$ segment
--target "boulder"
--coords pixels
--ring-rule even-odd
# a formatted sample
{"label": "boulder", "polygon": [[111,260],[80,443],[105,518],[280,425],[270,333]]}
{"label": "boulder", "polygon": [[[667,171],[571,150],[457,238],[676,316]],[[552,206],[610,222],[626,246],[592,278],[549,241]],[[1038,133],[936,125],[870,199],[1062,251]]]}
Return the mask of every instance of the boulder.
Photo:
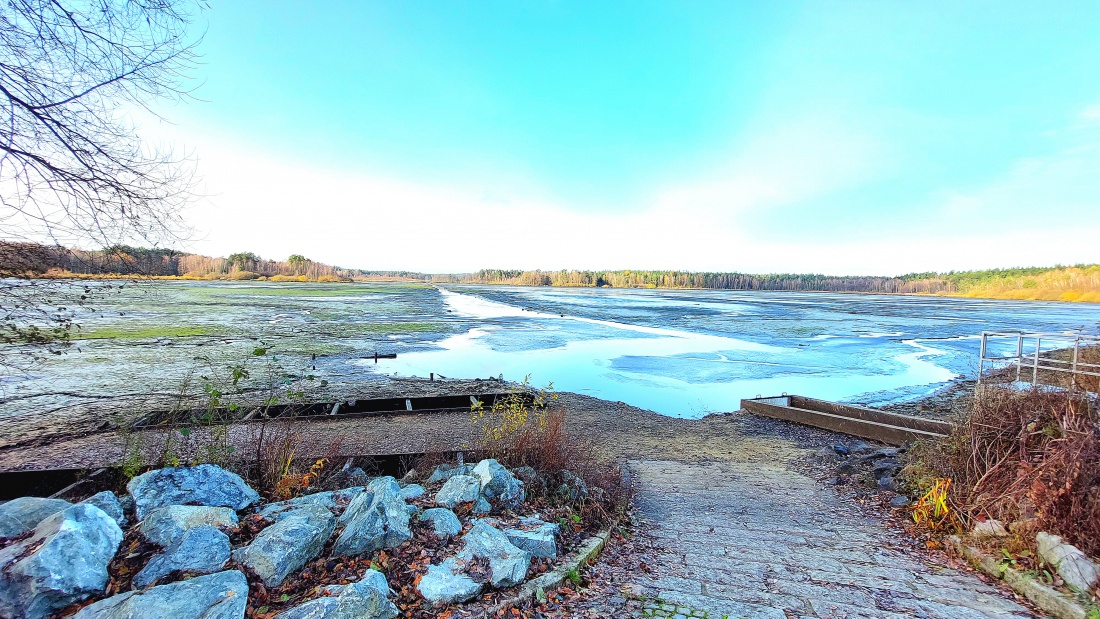
{"label": "boulder", "polygon": [[872,446],[860,439],[849,444],[847,447],[850,453],[855,454],[862,454],[875,450]]}
{"label": "boulder", "polygon": [[384,573],[372,568],[367,570],[363,577],[358,583],[366,586],[370,586],[376,589],[385,596],[389,596],[391,592],[387,578]]}
{"label": "boulder", "polygon": [[533,518],[525,518],[520,520],[519,527],[507,529],[502,531],[509,541],[516,547],[529,553],[536,558],[555,558],[557,554],[556,538],[560,530],[559,525],[555,523],[549,523]]}
{"label": "boulder", "polygon": [[891,499],[890,504],[893,508],[903,508],[908,507],[911,503],[910,499],[902,495],[898,495]]}
{"label": "boulder", "polygon": [[280,514],[275,522],[261,531],[248,546],[235,550],[232,555],[235,561],[251,569],[267,586],[278,586],[291,574],[301,569],[306,563],[319,555],[335,529],[336,519],[329,510],[318,505],[304,505],[295,510]]}
{"label": "boulder", "polygon": [[344,585],[331,585],[325,588],[326,597],[317,598],[306,602],[277,615],[277,619],[391,619],[398,616],[399,612],[396,606],[387,599],[389,588],[384,575],[375,570],[369,570],[360,582]]}
{"label": "boulder", "polygon": [[276,515],[294,510],[305,505],[316,505],[332,510],[343,510],[359,494],[364,490],[362,486],[333,491],[320,492],[301,496],[288,500],[267,504],[258,513],[267,520],[275,521]]}
{"label": "boulder", "polygon": [[401,488],[400,494],[406,501],[418,498],[424,495],[425,491],[424,487],[418,484],[409,484]]}
{"label": "boulder", "polygon": [[539,473],[533,467],[527,466],[517,467],[512,473],[524,484],[525,490],[533,492],[538,495],[545,494],[547,490],[547,483],[544,476]]}
{"label": "boulder", "polygon": [[107,567],[123,538],[123,533],[113,518],[93,504],[74,505],[50,516],[38,524],[30,537],[0,549],[0,617],[13,618],[42,619],[69,605],[105,591],[108,580]]}
{"label": "boulder", "polygon": [[60,499],[55,499],[36,497],[20,497],[0,505],[0,537],[7,538],[15,537],[33,529],[41,522],[48,517],[71,506],[70,502]]}
{"label": "boulder", "polygon": [[557,492],[571,502],[578,502],[586,500],[589,494],[588,488],[584,480],[567,470],[563,470],[561,474],[563,481]]}
{"label": "boulder", "polygon": [[471,474],[479,478],[481,485],[481,492],[487,499],[494,500],[506,507],[515,507],[524,501],[525,495],[523,484],[503,466],[494,459],[486,459],[479,462],[474,468]]}
{"label": "boulder", "polygon": [[1065,542],[1061,537],[1043,532],[1038,532],[1037,539],[1039,556],[1048,564],[1055,567],[1058,573],[1067,584],[1081,592],[1088,592],[1100,582],[1100,565],[1088,558],[1081,550]]}
{"label": "boulder", "polygon": [[975,524],[972,530],[972,536],[979,538],[1007,537],[1008,532],[1001,521],[993,519],[989,519]]}
{"label": "boulder", "polygon": [[457,475],[469,475],[474,468],[470,465],[456,465],[444,464],[437,467],[424,483],[431,484],[440,482],[444,482]]}
{"label": "boulder", "polygon": [[479,495],[472,509],[473,514],[478,515],[488,515],[492,510],[492,505],[484,495]]}
{"label": "boulder", "polygon": [[466,601],[478,595],[482,589],[482,584],[476,582],[468,576],[461,573],[454,559],[445,559],[440,565],[430,565],[426,574],[422,576],[416,588],[425,599],[436,605],[446,605]]}
{"label": "boulder", "polygon": [[159,579],[177,571],[205,574],[215,573],[223,569],[231,554],[231,545],[229,537],[221,531],[211,526],[199,526],[186,531],[160,554],[153,557],[140,572],[134,576],[132,583],[135,588],[144,588],[154,583]]}
{"label": "boulder", "polygon": [[850,461],[845,460],[839,463],[836,468],[836,472],[841,475],[849,474],[853,474],[859,471],[857,465]]}
{"label": "boulder", "polygon": [[355,498],[342,516],[345,526],[333,549],[334,554],[352,556],[387,548],[395,548],[413,536],[409,527],[410,516],[396,480],[391,477],[383,477],[373,480],[365,491]]}
{"label": "boulder", "polygon": [[481,489],[481,482],[479,478],[471,475],[457,475],[450,477],[435,496],[435,502],[439,505],[452,509],[460,504],[474,502],[479,498]]}
{"label": "boulder", "polygon": [[877,482],[877,488],[881,491],[892,492],[896,492],[897,488],[895,480],[892,476],[884,476],[886,477],[879,478]]}
{"label": "boulder", "polygon": [[238,524],[237,516],[233,508],[181,505],[172,505],[153,510],[138,525],[140,532],[145,539],[162,546],[169,546],[188,530],[199,526],[233,527]]}
{"label": "boulder", "polygon": [[839,456],[847,456],[851,453],[848,447],[838,443],[832,446],[833,451]]}
{"label": "boulder", "polygon": [[479,557],[488,560],[490,569],[490,583],[497,588],[513,586],[523,582],[531,560],[531,554],[517,547],[500,531],[483,520],[477,520],[463,538],[465,545],[456,556],[461,562],[469,562]]}
{"label": "boulder", "polygon": [[130,619],[149,618],[172,619],[244,619],[248,594],[248,583],[243,573],[234,569],[183,581],[153,587],[140,591],[130,591],[101,600],[85,607],[75,614],[72,619]]}
{"label": "boulder", "polygon": [[112,517],[121,528],[127,526],[127,521],[122,504],[118,497],[112,492],[108,491],[104,491],[93,495],[80,503],[95,505]]}
{"label": "boulder", "polygon": [[366,486],[373,479],[362,468],[356,467],[345,472],[343,476],[343,481],[347,484],[354,486]]}
{"label": "boulder", "polygon": [[873,474],[876,479],[880,479],[889,476],[893,476],[901,469],[897,461],[892,459],[881,459],[874,464],[873,469]]}
{"label": "boulder", "polygon": [[148,513],[158,508],[171,505],[197,505],[217,507],[228,507],[234,510],[241,510],[260,501],[258,493],[247,485],[241,477],[212,464],[205,464],[192,467],[177,467],[154,470],[135,477],[127,485],[128,492],[134,499],[138,520],[144,520]]}
{"label": "boulder", "polygon": [[434,534],[438,537],[443,538],[455,537],[461,533],[462,525],[459,519],[451,510],[444,508],[432,508],[424,511],[419,520],[423,522],[428,522],[432,525]]}

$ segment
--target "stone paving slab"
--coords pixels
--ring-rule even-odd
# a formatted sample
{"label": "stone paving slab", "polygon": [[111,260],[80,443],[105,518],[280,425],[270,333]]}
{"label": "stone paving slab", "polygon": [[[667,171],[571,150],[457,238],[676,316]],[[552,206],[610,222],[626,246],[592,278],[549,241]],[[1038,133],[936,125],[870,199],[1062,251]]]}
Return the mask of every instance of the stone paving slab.
{"label": "stone paving slab", "polygon": [[644,528],[668,549],[656,559],[652,575],[637,574],[632,586],[647,599],[643,617],[684,618],[689,617],[763,619],[809,618],[828,619],[896,618],[949,619],[1015,619],[1034,615],[970,573],[930,567],[904,552],[890,548],[891,540],[881,521],[853,510],[831,489],[822,487],[809,477],[780,466],[733,462],[695,463],[633,459],[629,464],[638,484],[636,502]]}

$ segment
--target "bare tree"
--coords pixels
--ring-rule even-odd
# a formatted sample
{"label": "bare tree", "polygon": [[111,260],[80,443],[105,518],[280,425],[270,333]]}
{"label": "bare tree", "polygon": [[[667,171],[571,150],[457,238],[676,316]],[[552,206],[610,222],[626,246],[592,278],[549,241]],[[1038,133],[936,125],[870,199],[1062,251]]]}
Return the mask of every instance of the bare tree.
{"label": "bare tree", "polygon": [[[183,228],[179,210],[192,198],[193,166],[186,157],[152,147],[141,140],[132,119],[135,112],[153,112],[152,105],[165,99],[176,100],[189,95],[189,73],[196,63],[195,48],[202,36],[194,34],[194,19],[202,9],[201,0],[5,0],[0,8],[0,240],[107,248],[128,243],[155,245],[175,238]],[[39,299],[32,291],[34,273],[0,265],[0,276],[7,278],[0,288],[0,320],[4,321],[5,341],[39,343],[42,338],[42,308],[27,305],[52,298],[54,291]],[[55,328],[62,315],[48,309],[46,313]],[[84,296],[82,284],[74,289],[75,301]]]}

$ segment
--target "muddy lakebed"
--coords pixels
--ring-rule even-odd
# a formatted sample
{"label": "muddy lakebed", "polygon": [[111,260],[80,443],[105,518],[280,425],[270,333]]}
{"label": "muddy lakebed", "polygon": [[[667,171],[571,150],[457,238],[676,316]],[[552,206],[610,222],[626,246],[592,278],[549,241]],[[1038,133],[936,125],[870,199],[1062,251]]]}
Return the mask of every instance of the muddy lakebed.
{"label": "muddy lakebed", "polygon": [[[519,381],[529,374],[533,384],[625,403],[671,416],[691,418],[738,409],[740,398],[793,393],[830,400],[882,404],[924,396],[949,381],[975,375],[979,335],[984,329],[1097,333],[1100,305],[875,295],[744,291],[540,288],[389,283],[349,284],[155,281],[104,289],[93,296],[94,307],[81,313],[73,346],[64,354],[48,358],[25,373],[9,375],[0,382],[0,419],[57,414],[90,402],[149,393],[169,395],[264,348],[291,374],[315,376],[328,384],[317,395],[337,396],[398,377],[439,375],[465,379],[495,377]],[[374,359],[375,354],[397,353],[396,359]]]}

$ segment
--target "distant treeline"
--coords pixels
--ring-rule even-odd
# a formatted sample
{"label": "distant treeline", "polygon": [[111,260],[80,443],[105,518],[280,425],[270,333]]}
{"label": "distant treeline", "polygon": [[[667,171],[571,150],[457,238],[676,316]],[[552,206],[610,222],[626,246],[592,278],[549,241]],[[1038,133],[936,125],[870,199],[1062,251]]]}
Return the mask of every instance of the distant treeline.
{"label": "distant treeline", "polygon": [[631,270],[607,271],[533,271],[486,269],[467,275],[432,276],[432,282],[442,282],[539,286],[574,286],[630,288],[684,288],[742,290],[805,291],[964,295],[980,297],[1100,302],[1100,265],[1087,265],[1001,269],[939,273],[916,273],[893,277],[869,276],[830,276],[815,274],[754,274],[731,272],[706,272]]}
{"label": "distant treeline", "polygon": [[1100,302],[1100,268],[1099,264],[964,271],[915,273],[894,277],[868,276],[829,276],[817,274],[751,274],[745,273],[636,270],[598,271],[535,271],[484,269],[472,274],[431,275],[408,271],[372,271],[342,268],[313,261],[295,253],[284,260],[268,260],[246,251],[223,257],[210,257],[168,249],[115,246],[98,252],[0,241],[0,277],[40,277],[132,275],[192,279],[211,279],[297,281],[411,280],[441,283],[452,283],[633,288],[690,288],[703,289],[933,294],[1007,299]]}
{"label": "distant treeline", "polygon": [[230,279],[234,280],[269,279],[280,281],[346,281],[367,279],[428,280],[428,275],[404,271],[368,271],[360,269],[348,269],[316,262],[298,254],[291,255],[285,260],[264,259],[251,252],[234,253],[227,257],[211,257],[169,249],[132,247],[120,245],[97,251],[90,251],[25,243],[0,242],[0,276],[10,277],[37,276],[103,276],[110,275],[164,277],[188,279]]}

